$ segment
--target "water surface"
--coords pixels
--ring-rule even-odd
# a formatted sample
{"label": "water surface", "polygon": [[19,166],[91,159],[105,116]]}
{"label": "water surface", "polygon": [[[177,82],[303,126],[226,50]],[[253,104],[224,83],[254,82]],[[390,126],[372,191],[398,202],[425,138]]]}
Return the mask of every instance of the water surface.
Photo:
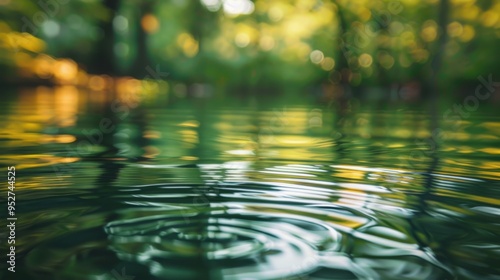
{"label": "water surface", "polygon": [[[2,270],[6,279],[500,279],[500,157],[500,117],[485,105],[460,121],[444,119],[438,112],[435,123],[425,106],[373,102],[364,105],[356,101],[322,104],[306,98],[285,102],[288,98],[175,98],[166,95],[144,96],[140,101],[98,92],[83,92],[70,87],[52,88],[14,90],[1,104],[0,160],[4,166],[16,166],[17,259],[15,276]],[[441,129],[435,143],[426,141],[433,131],[433,127]],[[0,245],[4,253],[6,241]]]}

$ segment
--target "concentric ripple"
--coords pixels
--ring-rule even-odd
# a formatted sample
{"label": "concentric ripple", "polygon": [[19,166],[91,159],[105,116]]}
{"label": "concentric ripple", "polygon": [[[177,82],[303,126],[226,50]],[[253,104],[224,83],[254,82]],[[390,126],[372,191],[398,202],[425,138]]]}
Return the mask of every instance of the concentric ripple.
{"label": "concentric ripple", "polygon": [[[392,279],[408,273],[426,277],[450,275],[448,269],[437,260],[431,251],[421,247],[418,240],[402,228],[398,230],[398,224],[403,224],[412,212],[395,212],[393,202],[381,203],[380,195],[391,193],[381,188],[347,184],[340,188],[314,184],[307,186],[291,183],[223,182],[205,185],[191,184],[160,184],[126,187],[111,191],[101,191],[97,196],[81,194],[66,197],[69,209],[83,209],[76,216],[54,217],[66,222],[52,222],[44,217],[46,236],[37,237],[39,245],[32,249],[26,257],[32,270],[47,275],[61,275],[62,279],[112,279],[120,267],[126,267],[130,273],[142,279],[169,279],[172,274],[178,279],[299,279],[304,276],[319,279]],[[53,256],[49,259],[42,257],[48,253]],[[411,263],[411,272],[404,272]],[[88,271],[89,264],[96,271]],[[365,192],[357,192],[362,187]]]}
{"label": "concentric ripple", "polygon": [[[322,239],[331,242],[338,242],[339,235],[334,231],[311,222],[297,221],[293,224],[279,219],[264,221],[249,215],[221,214],[212,214],[210,218],[200,217],[190,217],[190,223],[185,223],[182,219],[166,220],[164,215],[116,222],[107,225],[106,231],[109,235],[113,250],[122,258],[135,261],[156,269],[151,271],[152,275],[166,277],[176,270],[183,269],[189,272],[190,266],[183,266],[170,267],[169,263],[178,262],[182,259],[189,259],[204,258],[212,262],[226,278],[248,278],[255,279],[262,277],[273,279],[280,277],[306,273],[315,268],[318,261],[314,244],[303,237],[307,236],[317,240]],[[317,233],[306,232],[307,227],[319,229]],[[300,264],[290,268],[289,263]]]}
{"label": "concentric ripple", "polygon": [[[182,190],[183,197],[191,197],[191,201],[187,200],[177,204],[170,210],[160,207],[153,211],[149,208],[142,207],[133,213],[124,212],[121,219],[110,222],[105,227],[105,231],[108,235],[111,247],[121,258],[134,261],[151,268],[151,274],[160,277],[166,277],[174,272],[178,275],[189,274],[185,272],[191,269],[189,261],[173,266],[169,265],[182,259],[191,260],[199,258],[206,259],[226,279],[275,279],[310,273],[318,268],[321,252],[340,252],[343,235],[335,227],[340,225],[327,224],[317,218],[328,215],[321,211],[304,208],[304,204],[285,207],[281,204],[263,203],[262,196],[266,187],[271,198],[270,185],[254,184],[220,184],[213,186],[190,186],[190,188],[163,185],[155,187]],[[140,200],[151,201],[152,196],[147,194],[138,194],[133,196],[139,200],[131,204],[141,205]],[[164,203],[175,198],[168,195],[162,199]],[[337,218],[344,217],[347,221],[347,216],[339,213]],[[147,189],[154,186],[140,186]]]}

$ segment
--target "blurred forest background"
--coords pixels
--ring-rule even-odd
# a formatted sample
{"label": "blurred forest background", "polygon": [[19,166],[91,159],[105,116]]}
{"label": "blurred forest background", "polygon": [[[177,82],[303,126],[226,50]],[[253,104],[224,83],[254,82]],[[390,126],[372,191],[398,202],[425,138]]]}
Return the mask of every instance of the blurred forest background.
{"label": "blurred forest background", "polygon": [[182,83],[207,85],[223,91],[253,89],[294,88],[320,84],[324,88],[342,86],[353,88],[407,88],[407,98],[412,99],[412,92],[441,92],[459,95],[473,93],[479,75],[499,74],[500,0],[412,0],[390,1],[355,0],[165,0],[73,0],[0,0],[0,83],[17,85],[40,84],[62,84],[89,87],[94,90],[104,90],[110,83],[111,77],[129,77],[122,86],[129,87],[140,81],[161,78]]}

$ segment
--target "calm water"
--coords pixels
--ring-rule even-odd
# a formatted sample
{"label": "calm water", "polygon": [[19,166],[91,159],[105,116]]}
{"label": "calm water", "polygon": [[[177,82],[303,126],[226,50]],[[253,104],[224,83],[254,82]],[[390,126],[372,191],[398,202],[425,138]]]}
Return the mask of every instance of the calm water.
{"label": "calm water", "polygon": [[[1,270],[2,279],[403,279],[500,279],[500,116],[486,104],[459,121],[437,117],[439,147],[421,143],[432,131],[433,123],[425,107],[381,103],[361,106],[359,102],[322,104],[311,101],[293,102],[290,98],[260,99],[173,99],[164,95],[142,97],[139,103],[116,96],[83,92],[69,87],[54,89],[43,88],[14,91],[2,101],[0,111],[2,127],[0,157],[2,166],[16,166],[16,274]],[[0,248],[4,257],[7,244],[4,234]],[[5,221],[6,211],[1,210],[1,218]]]}

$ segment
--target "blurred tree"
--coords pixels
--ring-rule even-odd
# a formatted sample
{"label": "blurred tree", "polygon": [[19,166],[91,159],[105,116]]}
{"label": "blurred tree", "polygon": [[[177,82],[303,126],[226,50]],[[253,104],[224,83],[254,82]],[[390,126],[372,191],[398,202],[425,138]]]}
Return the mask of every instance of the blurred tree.
{"label": "blurred tree", "polygon": [[437,82],[444,90],[474,82],[479,73],[492,73],[498,70],[497,47],[500,34],[500,0],[437,0],[407,1],[287,0],[227,0],[173,1],[137,0],[131,1],[107,0],[79,0],[45,8],[37,2],[20,0],[1,2],[0,14],[0,48],[7,51],[0,53],[0,67],[5,74],[7,69],[30,65],[29,60],[42,52],[58,57],[68,57],[74,59],[92,73],[116,75],[132,75],[142,79],[147,76],[146,66],[157,67],[171,73],[170,77],[187,82],[207,82],[223,87],[231,86],[246,87],[260,85],[283,87],[328,82],[344,86],[386,86],[411,82],[426,86],[424,92],[437,92]]}
{"label": "blurred tree", "polygon": [[434,106],[437,102],[437,98],[441,90],[442,86],[440,82],[440,77],[442,69],[443,58],[445,51],[447,40],[447,30],[449,10],[449,0],[440,0],[439,3],[438,16],[437,20],[438,24],[438,32],[439,32],[436,50],[431,65],[432,68],[431,73],[431,77],[429,77],[430,85],[430,93],[432,97]]}
{"label": "blurred tree", "polygon": [[106,20],[102,21],[98,28],[102,33],[100,34],[99,39],[94,45],[93,60],[88,66],[89,71],[96,73],[114,75],[116,74],[115,49],[114,51],[115,43],[115,34],[113,25],[113,21],[117,15],[121,0],[102,0],[107,13]]}
{"label": "blurred tree", "polygon": [[153,9],[157,1],[140,1],[134,5],[136,9],[136,18],[133,22],[136,24],[135,28],[136,36],[135,38],[137,49],[132,69],[130,74],[138,78],[144,78],[147,74],[146,67],[151,66],[149,58],[148,41],[148,36],[146,30],[152,32],[157,29],[157,22],[156,18],[152,15]]}

